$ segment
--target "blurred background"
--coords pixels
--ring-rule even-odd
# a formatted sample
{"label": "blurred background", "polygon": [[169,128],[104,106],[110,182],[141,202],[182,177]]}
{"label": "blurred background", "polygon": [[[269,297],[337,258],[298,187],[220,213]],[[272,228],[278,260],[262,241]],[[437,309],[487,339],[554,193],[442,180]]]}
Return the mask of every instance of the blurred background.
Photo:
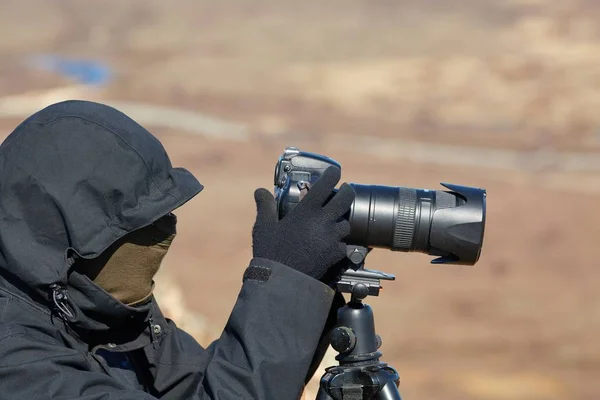
{"label": "blurred background", "polygon": [[240,290],[242,274],[251,256],[251,227],[255,219],[254,189],[272,186],[274,163],[287,145],[327,155],[342,163],[344,181],[438,189],[442,181],[487,188],[488,214],[483,253],[475,267],[431,266],[427,255],[373,251],[366,266],[396,275],[396,282],[387,282],[381,296],[371,300],[383,345],[384,359],[400,371],[402,396],[415,399],[547,400],[551,399],[596,400],[600,393],[600,274],[596,267],[600,229],[600,3],[593,0],[352,0],[158,1],[0,0],[0,135],[4,138],[24,118],[50,103],[72,98],[94,100],[115,106],[148,128],[163,142],[175,164],[191,170],[206,186],[204,192],[179,210],[179,234],[158,278],[159,297],[175,320],[206,343],[218,337]]}

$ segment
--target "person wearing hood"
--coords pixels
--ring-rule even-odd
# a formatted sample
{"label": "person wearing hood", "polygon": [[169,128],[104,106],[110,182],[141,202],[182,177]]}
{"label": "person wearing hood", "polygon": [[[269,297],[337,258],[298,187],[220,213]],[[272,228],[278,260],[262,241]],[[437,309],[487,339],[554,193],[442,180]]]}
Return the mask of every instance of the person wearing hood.
{"label": "person wearing hood", "polygon": [[252,231],[253,257],[241,278],[242,288],[221,336],[205,349],[163,315],[153,295],[154,277],[176,233],[175,210],[198,194],[204,186],[186,169],[173,167],[160,141],[128,116],[106,105],[84,101],[66,101],[49,106],[23,121],[0,145],[0,399],[27,399],[146,400],[154,399],[201,400],[210,399],[297,399],[322,358],[336,309],[343,304],[343,298],[329,286],[331,276],[337,275],[346,255],[343,241],[351,229],[345,217],[355,197],[352,188],[345,183],[334,196],[330,195],[340,179],[339,169],[329,169],[292,211],[279,220],[274,197],[267,189],[256,189],[257,217]]}

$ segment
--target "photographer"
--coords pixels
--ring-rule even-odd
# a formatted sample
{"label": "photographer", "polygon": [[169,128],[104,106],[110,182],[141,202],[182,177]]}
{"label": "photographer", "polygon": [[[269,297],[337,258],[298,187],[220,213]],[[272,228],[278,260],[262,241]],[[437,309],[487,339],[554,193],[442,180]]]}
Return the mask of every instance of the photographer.
{"label": "photographer", "polygon": [[46,107],[23,122],[0,146],[0,391],[2,399],[84,399],[88,400],[171,399],[297,399],[324,354],[324,338],[331,327],[332,316],[343,300],[329,286],[347,252],[343,240],[350,232],[350,224],[342,218],[349,210],[354,199],[354,190],[346,184],[331,198],[331,194],[340,178],[338,169],[329,169],[294,210],[279,221],[275,200],[267,189],[256,190],[257,217],[253,230],[253,258],[244,274],[242,289],[221,337],[205,349],[163,315],[152,294],[154,277],[176,233],[176,219],[172,212],[200,192],[203,187],[187,170],[173,167],[160,141],[124,114],[105,105],[81,101],[69,101]]}

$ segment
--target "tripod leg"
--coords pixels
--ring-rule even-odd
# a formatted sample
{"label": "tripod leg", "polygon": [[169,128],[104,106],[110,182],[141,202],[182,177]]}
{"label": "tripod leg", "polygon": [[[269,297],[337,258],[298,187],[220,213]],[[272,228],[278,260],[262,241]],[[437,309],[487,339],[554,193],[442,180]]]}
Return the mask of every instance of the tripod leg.
{"label": "tripod leg", "polygon": [[380,392],[376,395],[376,399],[385,400],[402,400],[397,387],[393,381],[388,381],[387,383]]}
{"label": "tripod leg", "polygon": [[327,393],[323,387],[320,387],[318,392],[317,395],[316,400],[333,400]]}

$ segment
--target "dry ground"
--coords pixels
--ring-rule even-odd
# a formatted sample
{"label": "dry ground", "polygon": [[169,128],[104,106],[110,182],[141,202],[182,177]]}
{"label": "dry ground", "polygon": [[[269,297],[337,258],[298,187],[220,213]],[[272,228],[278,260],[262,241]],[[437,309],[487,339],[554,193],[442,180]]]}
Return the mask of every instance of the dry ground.
{"label": "dry ground", "polygon": [[[55,76],[22,68],[22,58],[39,52],[91,57],[109,62],[117,72],[116,80],[97,97],[106,100],[139,100],[196,110],[247,124],[252,140],[242,143],[166,129],[154,129],[177,165],[191,169],[207,187],[203,193],[179,211],[180,233],[165,263],[180,285],[189,305],[219,327],[224,325],[241,283],[241,275],[251,255],[250,229],[254,218],[253,189],[271,184],[274,163],[285,146],[294,144],[335,157],[344,167],[344,179],[355,182],[437,188],[440,180],[478,186],[488,189],[488,219],[482,260],[476,267],[430,267],[427,256],[376,251],[369,258],[369,267],[397,274],[397,281],[386,284],[382,297],[372,300],[386,360],[400,370],[405,398],[507,400],[598,399],[600,366],[600,297],[596,267],[596,238],[600,236],[598,175],[563,174],[551,169],[537,171],[464,167],[435,163],[414,163],[389,156],[366,155],[353,145],[327,138],[354,137],[403,140],[492,148],[594,152],[598,146],[600,69],[597,25],[598,7],[593,1],[525,1],[500,2],[467,0],[440,1],[330,1],[180,2],[102,1],[0,1],[0,89],[5,95],[66,84]],[[1,132],[8,133],[19,119],[0,120]]]}

